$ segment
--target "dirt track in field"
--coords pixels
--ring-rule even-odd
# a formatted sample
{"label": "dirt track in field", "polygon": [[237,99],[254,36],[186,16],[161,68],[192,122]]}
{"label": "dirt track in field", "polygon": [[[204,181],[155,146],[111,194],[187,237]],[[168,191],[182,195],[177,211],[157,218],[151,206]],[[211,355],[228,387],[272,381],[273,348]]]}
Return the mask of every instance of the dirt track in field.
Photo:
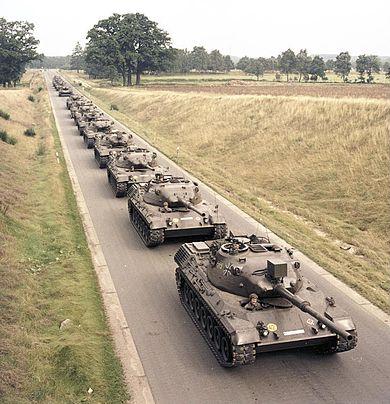
{"label": "dirt track in field", "polygon": [[343,98],[347,97],[356,98],[390,99],[390,84],[374,84],[370,85],[364,84],[326,84],[320,83],[316,84],[292,83],[260,83],[255,85],[238,82],[230,82],[226,84],[191,85],[187,84],[147,84],[142,88],[149,89],[179,92],[197,92],[216,93],[232,95],[263,95],[286,96],[301,96],[322,97]]}

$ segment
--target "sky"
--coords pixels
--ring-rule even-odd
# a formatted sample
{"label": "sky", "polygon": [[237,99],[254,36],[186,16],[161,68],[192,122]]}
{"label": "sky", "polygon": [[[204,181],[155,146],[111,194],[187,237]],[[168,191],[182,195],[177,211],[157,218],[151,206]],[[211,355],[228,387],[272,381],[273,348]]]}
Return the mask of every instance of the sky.
{"label": "sky", "polygon": [[10,20],[26,20],[35,24],[35,35],[40,41],[39,51],[49,56],[58,56],[70,54],[78,40],[84,45],[87,32],[98,20],[105,18],[114,13],[142,12],[170,34],[173,46],[190,49],[194,46],[203,45],[208,51],[219,49],[222,53],[240,57],[276,56],[288,48],[298,51],[305,47],[310,54],[334,54],[347,50],[353,55],[365,54],[390,55],[390,0],[329,0],[322,2],[311,0],[297,0],[293,2],[286,0],[267,1],[257,0],[198,0],[194,1],[178,0],[72,0],[63,1],[47,0],[1,0],[0,16]]}

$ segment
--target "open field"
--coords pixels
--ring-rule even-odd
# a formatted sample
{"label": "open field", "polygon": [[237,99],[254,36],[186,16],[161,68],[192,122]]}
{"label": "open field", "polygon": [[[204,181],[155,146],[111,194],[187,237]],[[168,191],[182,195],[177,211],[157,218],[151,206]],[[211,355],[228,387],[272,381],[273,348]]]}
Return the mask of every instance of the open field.
{"label": "open field", "polygon": [[303,96],[318,97],[343,98],[347,97],[352,98],[363,98],[390,99],[390,84],[378,84],[374,85],[358,84],[349,85],[341,84],[333,84],[319,83],[315,84],[303,83],[268,83],[262,82],[258,84],[252,85],[247,82],[238,82],[232,81],[222,85],[215,84],[211,85],[167,85],[155,84],[142,86],[148,90],[156,90],[180,92],[194,92],[209,93],[231,95],[261,95],[284,96]]}
{"label": "open field", "polygon": [[[20,403],[43,402],[47,403],[84,402],[124,402],[127,398],[121,367],[114,351],[81,222],[62,155],[58,137],[52,117],[48,96],[41,74],[37,72],[28,72],[23,79],[23,87],[0,90],[0,109],[10,114],[9,121],[0,117],[0,130],[5,130],[18,141],[14,146],[0,140],[0,375],[0,402],[5,403]],[[35,128],[36,136],[26,137],[22,132],[31,127]],[[59,326],[64,319],[70,319],[72,324],[60,331]],[[26,100],[32,94],[34,101]],[[93,389],[92,394],[87,393],[89,388]]]}
{"label": "open field", "polygon": [[[347,98],[363,98],[390,99],[390,80],[382,79],[378,78],[378,82],[374,85],[341,83],[339,80],[334,82],[303,83],[293,82],[287,83],[282,81],[276,82],[269,78],[262,81],[255,81],[251,77],[240,74],[234,74],[196,75],[191,74],[179,76],[143,76],[142,86],[136,90],[155,90],[179,92],[199,92],[232,95],[263,95],[286,96],[309,96],[314,97]],[[93,82],[95,86],[104,88],[111,87],[107,80],[88,80],[86,75],[67,72],[69,76],[78,78],[83,81]]]}
{"label": "open field", "polygon": [[111,104],[117,104],[120,112],[112,111],[113,115],[152,143],[170,157],[220,192],[263,223],[383,309],[390,312],[389,298],[390,282],[388,268],[390,255],[388,229],[390,225],[389,190],[389,157],[390,102],[385,100],[343,99],[299,97],[285,97],[169,92],[145,90],[99,88],[89,80],[88,93],[96,103],[108,110]]}
{"label": "open field", "polygon": [[[257,80],[256,76],[237,70],[226,73],[197,73],[175,74],[164,73],[157,75],[142,75],[142,81],[146,84],[202,84],[206,85],[213,82],[221,84],[236,80],[245,81],[249,83],[276,82],[275,73],[271,72],[267,72]],[[330,71],[327,73],[328,81],[322,82],[320,78],[317,84],[337,83],[344,84],[339,76]],[[385,78],[385,74],[382,72],[378,74],[374,74],[374,83],[389,83],[390,81]],[[352,71],[349,77],[350,82],[354,82],[358,77],[358,72]],[[286,82],[286,75],[281,75],[281,82]],[[291,75],[291,80],[298,80],[298,76]]]}

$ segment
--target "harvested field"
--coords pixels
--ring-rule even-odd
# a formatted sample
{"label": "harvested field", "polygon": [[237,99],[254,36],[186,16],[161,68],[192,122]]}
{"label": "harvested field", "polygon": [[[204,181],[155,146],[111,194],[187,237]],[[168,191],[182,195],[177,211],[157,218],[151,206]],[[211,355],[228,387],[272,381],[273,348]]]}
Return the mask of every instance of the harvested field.
{"label": "harvested field", "polygon": [[222,85],[217,83],[212,85],[206,84],[199,85],[177,84],[153,84],[149,83],[141,87],[150,90],[157,90],[179,92],[196,92],[220,94],[233,95],[262,95],[285,96],[304,96],[334,98],[362,98],[385,99],[390,99],[390,85],[384,84],[376,84],[372,85],[360,84],[335,84],[319,83],[315,84],[297,83],[266,83],[262,82],[254,85],[253,82],[241,81],[230,81]]}

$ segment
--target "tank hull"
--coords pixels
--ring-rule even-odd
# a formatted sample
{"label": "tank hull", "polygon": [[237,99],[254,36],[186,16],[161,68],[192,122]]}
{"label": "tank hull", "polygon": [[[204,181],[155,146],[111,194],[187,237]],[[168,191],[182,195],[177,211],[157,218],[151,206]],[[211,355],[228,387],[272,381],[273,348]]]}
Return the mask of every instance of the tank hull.
{"label": "tank hull", "polygon": [[[293,305],[282,308],[271,303],[257,311],[249,311],[242,306],[242,297],[224,291],[217,288],[210,283],[205,267],[208,263],[206,243],[189,243],[182,246],[175,256],[175,260],[179,265],[176,270],[176,283],[181,303],[204,338],[221,366],[228,367],[253,363],[257,355],[266,352],[310,347],[314,347],[319,353],[333,353],[342,352],[355,348],[357,341],[356,332],[353,322],[344,312],[339,315],[337,310],[333,311],[326,304],[325,296],[306,281],[301,294],[306,300],[309,296],[316,302],[315,306],[317,310],[334,319],[335,323],[342,325],[354,336],[353,340],[348,342],[343,339],[326,327],[321,328],[313,317]],[[192,253],[195,245],[200,246],[205,249],[197,255]],[[236,359],[236,352],[245,352],[244,359],[240,356]],[[201,257],[200,261],[201,265],[197,264],[197,257]]]}
{"label": "tank hull", "polygon": [[[227,226],[223,223],[218,224],[196,225],[192,225],[193,218],[187,214],[184,217],[182,212],[169,215],[178,223],[186,223],[182,225],[176,227],[160,226],[154,224],[152,220],[145,216],[145,212],[140,210],[136,204],[130,198],[128,201],[128,206],[129,218],[132,224],[144,242],[149,247],[153,247],[164,242],[166,239],[184,237],[204,237],[209,239],[220,238],[221,235],[225,236],[227,232]],[[160,235],[157,243],[149,241],[149,234],[157,231]],[[190,220],[186,220],[184,219],[190,218]]]}

